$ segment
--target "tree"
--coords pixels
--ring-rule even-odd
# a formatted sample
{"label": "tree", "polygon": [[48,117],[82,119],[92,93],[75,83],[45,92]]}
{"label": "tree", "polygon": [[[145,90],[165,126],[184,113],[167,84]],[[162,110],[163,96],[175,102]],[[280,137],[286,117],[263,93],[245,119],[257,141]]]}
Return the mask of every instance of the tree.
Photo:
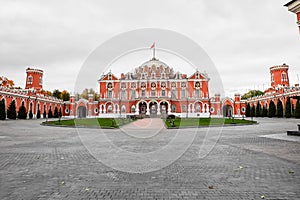
{"label": "tree", "polygon": [[273,101],[271,101],[269,105],[268,116],[269,117],[271,118],[276,116],[276,107]]}
{"label": "tree", "polygon": [[261,106],[259,102],[257,102],[255,114],[255,117],[261,117]]}
{"label": "tree", "polygon": [[58,115],[60,119],[62,116],[62,112],[61,107],[60,107]]}
{"label": "tree", "polygon": [[6,111],[5,102],[3,98],[0,102],[0,120],[5,120],[6,118]]}
{"label": "tree", "polygon": [[279,100],[278,99],[277,106],[277,117],[281,118],[282,116],[283,118],[283,105],[281,101]]}
{"label": "tree", "polygon": [[89,94],[93,94],[95,102],[96,101],[100,100],[99,99],[99,97],[98,93],[97,93],[91,88],[89,89],[85,88],[79,96],[79,98],[86,99],[88,99]]}
{"label": "tree", "polygon": [[54,114],[54,118],[58,118],[59,116],[58,109],[59,108],[55,107]]}
{"label": "tree", "polygon": [[267,106],[263,106],[262,115],[262,117],[267,117],[268,115],[268,111],[266,107]]}
{"label": "tree", "polygon": [[32,119],[33,117],[32,109],[30,109],[29,114],[29,119]]}
{"label": "tree", "polygon": [[46,109],[44,109],[43,116],[44,120],[47,116]]}
{"label": "tree", "polygon": [[48,118],[53,118],[53,114],[51,109],[51,105],[48,112]]}
{"label": "tree", "polygon": [[27,115],[25,106],[22,104],[19,108],[18,115],[18,119],[27,119]]}
{"label": "tree", "polygon": [[61,92],[61,99],[64,101],[69,101],[70,99],[70,93],[68,91],[64,90]]}
{"label": "tree", "polygon": [[61,99],[61,92],[57,89],[55,89],[52,94],[53,97],[57,97],[55,98]]}
{"label": "tree", "polygon": [[252,97],[259,96],[264,94],[265,93],[259,90],[250,90],[249,92],[244,94],[245,95],[242,95],[241,99],[248,99]]}
{"label": "tree", "polygon": [[246,117],[250,117],[250,114],[251,110],[250,112],[251,108],[249,103],[247,103],[246,110],[246,114],[245,112]]}
{"label": "tree", "polygon": [[38,108],[36,118],[39,119],[41,118],[41,113],[39,109]]}
{"label": "tree", "polygon": [[294,113],[295,118],[300,118],[300,103],[299,98],[296,103],[296,107]]}
{"label": "tree", "polygon": [[13,100],[10,104],[8,109],[7,112],[7,118],[10,119],[16,119],[17,115],[16,111],[16,107],[15,100]]}
{"label": "tree", "polygon": [[291,116],[291,102],[289,97],[286,102],[285,109],[285,116],[286,118],[290,118]]}
{"label": "tree", "polygon": [[253,107],[252,105],[250,112],[250,116],[253,117],[255,116],[255,105],[253,103]]}

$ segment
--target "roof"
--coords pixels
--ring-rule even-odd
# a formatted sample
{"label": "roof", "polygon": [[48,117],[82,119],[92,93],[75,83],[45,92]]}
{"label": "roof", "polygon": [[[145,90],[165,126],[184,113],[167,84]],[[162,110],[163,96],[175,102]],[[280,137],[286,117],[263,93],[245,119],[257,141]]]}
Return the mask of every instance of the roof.
{"label": "roof", "polygon": [[289,2],[284,5],[284,6],[288,6],[293,3],[299,0],[293,0]]}

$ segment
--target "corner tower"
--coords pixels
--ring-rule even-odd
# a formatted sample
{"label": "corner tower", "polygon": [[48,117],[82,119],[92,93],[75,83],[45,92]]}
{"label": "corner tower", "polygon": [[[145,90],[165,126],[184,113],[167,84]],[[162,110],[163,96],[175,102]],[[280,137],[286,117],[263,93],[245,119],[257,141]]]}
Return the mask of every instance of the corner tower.
{"label": "corner tower", "polygon": [[288,11],[295,13],[297,16],[297,23],[299,30],[299,34],[300,32],[300,0],[293,0],[291,1],[284,5],[284,6],[288,7]]}
{"label": "corner tower", "polygon": [[43,88],[43,70],[30,68],[27,68],[26,71],[27,76],[26,77],[26,84],[25,89],[28,89],[33,88],[37,90],[39,90]]}
{"label": "corner tower", "polygon": [[274,88],[278,86],[289,86],[289,81],[288,72],[289,66],[285,64],[282,64],[284,65],[270,67],[271,81],[271,87]]}

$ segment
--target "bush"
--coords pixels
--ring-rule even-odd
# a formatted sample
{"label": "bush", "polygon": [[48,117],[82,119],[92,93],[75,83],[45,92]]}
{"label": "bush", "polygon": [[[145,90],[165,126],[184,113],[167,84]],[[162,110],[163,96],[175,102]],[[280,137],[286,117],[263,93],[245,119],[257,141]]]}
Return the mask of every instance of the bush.
{"label": "bush", "polygon": [[273,101],[271,101],[269,105],[268,116],[270,118],[277,116],[276,115],[276,107]]}
{"label": "bush", "polygon": [[283,118],[283,105],[281,101],[279,100],[278,99],[277,106],[277,117],[281,118],[282,116]]}
{"label": "bush", "polygon": [[50,106],[48,113],[48,118],[53,118],[53,114]]}
{"label": "bush", "polygon": [[249,103],[247,103],[246,110],[246,114],[245,112],[246,117],[250,117],[251,115],[251,108]]}
{"label": "bush", "polygon": [[39,119],[41,118],[41,114],[39,109],[37,112],[36,118]]}
{"label": "bush", "polygon": [[17,115],[16,111],[16,107],[15,100],[13,100],[10,104],[8,109],[7,112],[7,118],[10,119],[16,119]]}
{"label": "bush", "polygon": [[257,102],[256,110],[255,113],[255,117],[261,117],[261,106],[259,102]]}
{"label": "bush", "polygon": [[44,120],[47,116],[46,110],[44,110],[43,115]]}
{"label": "bush", "polygon": [[267,117],[268,113],[268,111],[266,107],[267,106],[263,106],[262,115],[262,117]]}
{"label": "bush", "polygon": [[295,118],[300,118],[300,102],[298,98],[296,105],[296,107],[294,113]]}
{"label": "bush", "polygon": [[6,111],[4,110],[6,110],[5,106],[5,102],[3,98],[0,102],[0,120],[5,120],[6,118]]}
{"label": "bush", "polygon": [[22,104],[19,108],[18,115],[18,119],[27,119],[27,115],[25,106],[23,105]]}
{"label": "bush", "polygon": [[291,116],[291,102],[289,97],[286,102],[285,109],[285,116],[286,118],[290,118]]}
{"label": "bush", "polygon": [[29,115],[29,119],[32,119],[33,117],[32,109],[31,111],[30,109]]}
{"label": "bush", "polygon": [[58,108],[56,107],[55,106],[54,114],[54,118],[58,118],[59,116]]}

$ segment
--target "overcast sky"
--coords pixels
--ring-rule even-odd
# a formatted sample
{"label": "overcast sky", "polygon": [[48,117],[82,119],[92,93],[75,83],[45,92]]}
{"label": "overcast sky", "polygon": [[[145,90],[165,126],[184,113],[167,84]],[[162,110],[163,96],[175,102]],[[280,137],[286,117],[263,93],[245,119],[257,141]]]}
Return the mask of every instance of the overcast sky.
{"label": "overcast sky", "polygon": [[[289,74],[291,84],[297,83],[297,73],[300,77],[300,37],[296,23],[296,14],[289,12],[283,5],[290,0],[208,0],[131,0],[121,1],[113,0],[101,1],[97,0],[79,1],[16,1],[10,0],[6,1],[0,0],[0,74],[14,80],[16,86],[25,87],[25,71],[27,67],[39,68],[44,70],[44,89],[51,90],[56,89],[73,91],[75,81],[79,71],[85,60],[93,50],[111,37],[127,31],[142,28],[159,28],[172,30],[187,36],[199,44],[207,53],[213,61],[219,72],[227,95],[231,95],[236,92],[243,93],[250,89],[266,89],[270,83],[269,67],[285,63],[290,66]],[[159,58],[170,65],[168,61],[158,55]],[[129,71],[136,66],[127,66]],[[149,58],[148,53],[145,57],[146,62]],[[116,63],[121,65],[120,61]]]}

